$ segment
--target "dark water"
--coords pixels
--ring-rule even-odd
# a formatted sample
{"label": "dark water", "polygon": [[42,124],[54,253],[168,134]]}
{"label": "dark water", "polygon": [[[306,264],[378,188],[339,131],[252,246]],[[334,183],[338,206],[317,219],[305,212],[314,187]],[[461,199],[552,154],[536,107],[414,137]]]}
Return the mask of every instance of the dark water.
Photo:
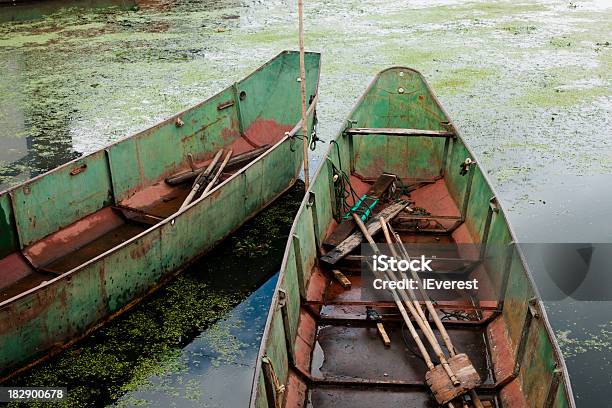
{"label": "dark water", "polygon": [[41,18],[55,13],[62,9],[73,7],[93,9],[114,6],[126,9],[134,8],[136,5],[136,0],[0,0],[0,23],[5,22],[13,21],[32,20]]}
{"label": "dark water", "polygon": [[255,362],[288,233],[303,194],[303,183],[299,182],[291,190],[177,278],[129,311],[57,356],[9,381],[8,385],[51,386],[67,385],[69,399],[62,405],[68,407],[111,406],[200,407],[235,407],[248,405]]}

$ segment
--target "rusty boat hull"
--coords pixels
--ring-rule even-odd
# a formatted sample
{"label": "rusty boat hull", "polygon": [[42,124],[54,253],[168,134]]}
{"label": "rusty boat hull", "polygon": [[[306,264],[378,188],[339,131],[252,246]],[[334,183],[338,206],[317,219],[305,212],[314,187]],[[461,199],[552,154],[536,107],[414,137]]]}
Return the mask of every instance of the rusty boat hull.
{"label": "rusty boat hull", "polygon": [[[499,297],[473,300],[440,300],[434,305],[456,349],[467,354],[480,378],[476,393],[485,407],[524,408],[575,407],[571,386],[563,359],[522,253],[514,244],[515,236],[485,174],[421,74],[409,68],[393,67],[378,74],[348,118],[348,124],[332,143],[313,180],[293,224],[259,352],[253,383],[250,406],[254,408],[287,407],[439,407],[425,380],[428,367],[419,357],[413,340],[404,333],[406,327],[393,300],[374,301],[361,295],[368,284],[358,261],[363,256],[358,245],[347,255],[337,258],[339,240],[334,241],[343,225],[338,185],[344,174],[358,197],[372,190],[381,173],[392,173],[404,188],[401,199],[410,200],[412,209],[421,208],[420,215],[401,215],[404,224],[395,227],[402,242],[458,247],[462,244],[479,245],[483,252],[474,267],[461,270],[468,276],[479,274],[481,280],[499,289]],[[476,407],[476,400],[466,394],[454,407]],[[368,309],[378,311],[381,320],[368,319]],[[377,322],[382,322],[389,339],[377,332]],[[343,281],[333,269],[340,271],[350,282]],[[430,320],[436,336],[441,334]],[[465,166],[467,157],[473,162]]]}
{"label": "rusty boat hull", "polygon": [[[301,142],[295,137],[300,128],[299,52],[284,51],[248,76],[205,101],[166,120],[155,126],[23,183],[0,194],[0,379],[6,379],[17,372],[50,356],[96,329],[99,325],[124,311],[209,250],[293,185],[298,178],[303,157]],[[215,187],[180,210],[192,182],[171,185],[165,181],[167,177],[206,166],[220,149],[232,150],[234,155],[251,152],[261,146],[268,147],[265,152],[246,164],[225,169]],[[308,112],[308,126],[312,127],[319,75],[320,54],[306,53],[306,84],[311,103]]]}

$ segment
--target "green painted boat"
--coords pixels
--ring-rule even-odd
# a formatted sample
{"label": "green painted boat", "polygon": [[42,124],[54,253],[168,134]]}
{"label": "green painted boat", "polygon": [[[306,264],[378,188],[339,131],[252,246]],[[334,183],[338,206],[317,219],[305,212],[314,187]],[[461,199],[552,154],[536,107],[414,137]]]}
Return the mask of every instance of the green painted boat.
{"label": "green painted boat", "polygon": [[[296,136],[301,124],[301,104],[299,74],[299,52],[284,51],[245,78],[205,101],[150,128],[93,153],[63,165],[0,194],[0,377],[5,379],[22,369],[53,354],[97,328],[100,324],[124,311],[209,250],[291,187],[299,175],[303,156],[301,143]],[[220,149],[233,154],[224,168],[220,170],[222,159],[211,174],[219,174],[218,184],[182,208],[197,172],[208,166]],[[311,97],[307,124],[312,129],[319,78],[320,54],[305,53],[307,95]]]}
{"label": "green painted boat", "polygon": [[[454,257],[435,258],[438,262],[450,261],[471,267],[436,271],[470,278],[478,275],[481,284],[498,290],[496,297],[436,299],[433,312],[425,315],[440,343],[443,330],[447,331],[455,349],[467,354],[479,378],[474,394],[467,392],[444,404],[449,407],[562,408],[575,406],[564,362],[520,248],[514,245],[515,236],[486,176],[421,74],[409,68],[395,67],[380,72],[353,109],[345,127],[331,145],[306,194],[292,227],[260,348],[253,381],[250,407],[285,407],[437,407],[441,403],[425,381],[429,366],[416,347],[417,341],[405,332],[409,324],[400,315],[395,299],[367,297],[370,282],[360,262],[366,257],[360,245],[364,235],[353,227],[345,230],[347,210],[361,199],[375,216],[368,218],[366,227],[375,234],[379,214],[387,214],[399,243],[420,244],[451,251]],[[480,248],[474,260],[462,257],[461,244]],[[383,173],[393,176],[389,189],[379,188]],[[389,341],[377,332],[381,322]],[[374,235],[375,242],[385,242],[381,235]],[[433,326],[438,315],[442,326]]]}

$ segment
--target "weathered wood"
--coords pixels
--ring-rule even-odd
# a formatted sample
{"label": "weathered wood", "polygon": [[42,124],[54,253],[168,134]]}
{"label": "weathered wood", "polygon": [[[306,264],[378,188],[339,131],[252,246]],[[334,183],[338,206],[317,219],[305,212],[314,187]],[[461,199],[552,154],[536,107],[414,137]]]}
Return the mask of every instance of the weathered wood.
{"label": "weathered wood", "polygon": [[[422,320],[420,316],[409,300],[404,292],[392,289],[389,289],[400,312],[405,309],[402,300],[423,332],[424,335],[438,358],[450,381],[455,385],[460,385],[460,381],[453,371],[437,341],[437,340],[427,322]],[[353,214],[355,222],[375,253],[381,253],[368,230],[359,217]],[[385,280],[398,280],[390,269],[384,274],[372,267],[372,271],[376,277]],[[380,215],[377,223],[381,229],[384,222],[384,216]],[[405,320],[407,325],[412,324],[408,316]]]}
{"label": "weathered wood", "polygon": [[210,181],[202,193],[202,196],[204,196],[213,188],[217,181],[220,175],[221,174],[228,163],[233,151],[230,149],[227,154],[214,176],[213,180]]}
{"label": "weathered wood", "polygon": [[[428,352],[418,334],[403,304],[395,290],[389,290],[399,311],[413,338],[429,370],[434,369],[434,365],[430,357]],[[357,225],[373,250],[377,253],[380,252],[368,229],[358,217],[354,216]],[[371,269],[376,278],[385,280],[386,278],[382,272],[378,271],[374,268]],[[376,223],[380,226],[380,223]],[[408,303],[407,306],[411,306]]]}
{"label": "weathered wood", "polygon": [[[352,234],[336,247],[320,258],[324,262],[331,265],[336,263],[360,245],[364,236],[360,231],[356,231]],[[383,209],[379,214],[387,219],[391,219],[394,217],[408,205],[408,201],[400,201],[400,202],[392,204]],[[368,231],[370,235],[374,235],[379,231],[381,227],[378,220],[372,219],[366,225]]]}
{"label": "weathered wood", "polygon": [[332,272],[334,277],[342,287],[346,289],[350,289],[351,287],[351,281],[340,271],[336,269],[333,269]]}
{"label": "weathered wood", "polygon": [[377,330],[382,340],[385,347],[390,347],[391,343],[390,339],[384,327],[383,323],[379,322],[378,324],[377,322]]}
{"label": "weathered wood", "polygon": [[[227,167],[234,167],[238,165],[242,165],[261,155],[270,148],[269,143],[260,147],[244,153],[235,156],[227,163]],[[190,171],[182,172],[166,178],[165,182],[170,185],[178,185],[195,179],[201,172],[205,170],[205,166],[194,171]]]}
{"label": "weathered wood", "polygon": [[455,133],[450,131],[441,131],[417,129],[393,128],[349,128],[343,132],[347,134],[358,135],[370,135],[375,134],[379,135],[400,136],[425,137],[452,137],[452,138],[456,137]]}
{"label": "weathered wood", "polygon": [[466,354],[458,354],[448,360],[449,365],[459,380],[460,385],[454,385],[450,380],[446,372],[441,365],[437,365],[426,373],[426,381],[438,403],[442,405],[447,404],[455,398],[477,387],[480,383],[480,377],[474,368],[471,362]]}
{"label": "weathered wood", "polygon": [[130,208],[113,206],[112,209],[120,213],[127,220],[142,224],[151,226],[163,221],[163,218],[148,214],[142,211],[136,210]]}
{"label": "weathered wood", "polygon": [[[427,296],[423,288],[423,286],[417,274],[412,270],[412,276],[418,283],[419,289],[424,300],[427,309],[440,333],[452,359],[458,356],[451,339],[447,331],[434,308],[432,303]],[[392,233],[404,256],[404,259],[409,260],[410,258],[406,249],[399,235],[389,225],[388,228]],[[475,408],[484,408],[482,402],[473,387],[468,388],[471,398]],[[420,303],[414,303],[420,309]],[[390,237],[386,236],[386,237],[390,243]],[[480,379],[478,376],[478,384],[480,384]],[[387,223],[382,219],[383,223]],[[460,382],[463,379],[459,378]],[[476,370],[472,367],[474,371]]]}
{"label": "weathered wood", "polygon": [[[372,204],[377,199],[381,197],[390,187],[396,179],[396,176],[391,174],[383,173],[370,188],[366,194],[367,198],[364,200],[364,204],[368,206]],[[325,240],[323,244],[328,247],[335,247],[345,240],[355,229],[355,224],[352,218],[343,220],[329,236]]]}
{"label": "weathered wood", "polygon": [[206,184],[208,184],[208,177],[214,168],[221,155],[224,150],[219,150],[210,163],[207,167],[205,171],[201,172],[196,178],[194,182],[191,190],[179,209],[179,211],[188,206],[201,188]]}

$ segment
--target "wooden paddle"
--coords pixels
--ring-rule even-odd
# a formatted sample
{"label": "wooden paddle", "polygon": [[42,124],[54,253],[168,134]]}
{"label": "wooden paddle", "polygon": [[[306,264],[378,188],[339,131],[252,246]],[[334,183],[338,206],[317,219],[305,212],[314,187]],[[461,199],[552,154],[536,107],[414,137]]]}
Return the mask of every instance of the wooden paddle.
{"label": "wooden paddle", "polygon": [[188,195],[179,209],[179,211],[188,206],[191,202],[202,185],[207,181],[208,177],[214,168],[221,155],[224,150],[219,150],[216,154],[211,162],[205,170],[199,173],[194,182],[191,190]]}

